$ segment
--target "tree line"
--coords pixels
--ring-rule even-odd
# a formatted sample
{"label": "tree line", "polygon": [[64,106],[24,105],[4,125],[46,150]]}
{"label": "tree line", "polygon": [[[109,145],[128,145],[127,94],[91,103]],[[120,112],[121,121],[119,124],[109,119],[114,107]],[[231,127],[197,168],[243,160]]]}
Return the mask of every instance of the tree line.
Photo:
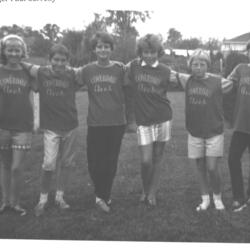
{"label": "tree line", "polygon": [[[91,52],[90,41],[93,35],[98,31],[108,31],[113,34],[116,44],[113,55],[113,59],[126,63],[135,57],[136,45],[136,39],[139,35],[136,25],[137,21],[146,22],[146,20],[151,18],[151,12],[147,11],[123,11],[107,10],[105,14],[94,13],[94,20],[81,30],[63,30],[56,24],[46,24],[41,30],[35,30],[29,26],[25,26],[25,27],[14,24],[11,26],[4,26],[0,27],[0,38],[8,34],[17,34],[22,36],[26,41],[29,51],[30,57],[47,57],[49,50],[54,43],[61,42],[69,48],[71,55],[70,63],[74,66],[77,66],[85,64],[95,59],[95,55]],[[204,44],[199,38],[182,39],[181,33],[173,28],[168,30],[168,36],[166,41],[163,41],[162,36],[159,34],[165,47],[168,48],[195,49],[199,47],[211,50],[218,49],[221,44],[215,39],[211,39]]]}

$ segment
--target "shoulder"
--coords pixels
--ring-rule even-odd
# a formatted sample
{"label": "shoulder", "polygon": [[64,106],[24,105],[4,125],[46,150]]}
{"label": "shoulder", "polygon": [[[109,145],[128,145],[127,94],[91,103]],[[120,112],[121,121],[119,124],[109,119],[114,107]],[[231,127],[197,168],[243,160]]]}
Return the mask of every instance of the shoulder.
{"label": "shoulder", "polygon": [[141,60],[138,58],[132,60],[126,64],[126,67],[130,67],[139,66],[141,65]]}
{"label": "shoulder", "polygon": [[118,68],[116,69],[123,71],[121,72],[125,72],[125,64],[121,62],[117,61],[111,61],[112,66],[115,68]]}
{"label": "shoulder", "polygon": [[219,75],[218,75],[211,73],[206,73],[207,80],[208,79],[213,79],[220,80],[223,78]]}
{"label": "shoulder", "polygon": [[49,65],[45,65],[47,66],[40,66],[38,69],[38,74],[43,75],[51,75],[52,71],[52,67]]}
{"label": "shoulder", "polygon": [[166,72],[170,73],[171,70],[170,69],[167,65],[163,63],[159,63],[158,68],[163,71]]}

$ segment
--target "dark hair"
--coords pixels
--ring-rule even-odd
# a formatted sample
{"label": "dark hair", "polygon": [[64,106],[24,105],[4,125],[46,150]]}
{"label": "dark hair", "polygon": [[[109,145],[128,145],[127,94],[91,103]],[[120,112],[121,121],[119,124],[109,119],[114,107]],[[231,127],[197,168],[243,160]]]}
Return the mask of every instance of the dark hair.
{"label": "dark hair", "polygon": [[246,46],[246,50],[249,51],[250,49],[250,41],[248,41]]}
{"label": "dark hair", "polygon": [[155,51],[158,53],[158,57],[160,57],[165,54],[164,49],[162,43],[160,39],[157,35],[152,34],[148,34],[138,40],[137,45],[137,54],[140,58],[142,55],[143,50],[148,49],[153,50],[151,51]]}
{"label": "dark hair", "polygon": [[103,41],[101,42],[106,43],[110,45],[112,51],[114,48],[114,40],[111,34],[110,34],[106,32],[97,32],[93,37],[91,40],[91,46],[92,50],[95,50],[96,46],[98,42],[99,41]]}
{"label": "dark hair", "polygon": [[69,59],[69,51],[67,47],[62,44],[56,44],[52,46],[50,50],[49,57],[50,61],[52,59],[55,54],[59,54],[64,55],[68,58],[66,59]]}

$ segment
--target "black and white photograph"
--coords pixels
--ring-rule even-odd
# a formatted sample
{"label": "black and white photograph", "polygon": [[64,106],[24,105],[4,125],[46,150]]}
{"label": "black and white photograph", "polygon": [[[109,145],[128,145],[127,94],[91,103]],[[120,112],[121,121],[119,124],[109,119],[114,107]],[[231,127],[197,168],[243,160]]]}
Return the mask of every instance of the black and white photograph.
{"label": "black and white photograph", "polygon": [[214,247],[247,249],[250,239],[250,27],[248,21],[250,2],[243,0],[233,1],[165,0],[148,1],[52,0],[0,0],[0,249],[22,247],[30,249],[57,247],[61,249],[103,248],[108,250],[112,247],[123,249],[130,247],[143,249],[208,248]]}

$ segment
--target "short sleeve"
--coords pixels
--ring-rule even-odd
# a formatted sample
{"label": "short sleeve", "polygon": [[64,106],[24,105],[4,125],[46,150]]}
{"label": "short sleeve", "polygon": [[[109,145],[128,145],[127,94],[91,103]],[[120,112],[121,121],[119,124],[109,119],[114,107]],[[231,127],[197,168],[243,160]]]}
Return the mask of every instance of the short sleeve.
{"label": "short sleeve", "polygon": [[232,82],[237,82],[237,84],[240,80],[240,75],[239,71],[240,65],[238,65],[238,67],[237,65],[229,75],[227,78],[229,80],[234,81]]}
{"label": "short sleeve", "polygon": [[76,81],[77,85],[80,87],[86,87],[86,82],[84,78],[85,78],[86,67],[84,65],[83,67],[75,68],[73,68],[75,73]]}
{"label": "short sleeve", "polygon": [[133,79],[132,72],[132,64],[130,61],[129,63],[125,65],[124,70],[125,70],[124,85],[127,86],[133,85],[132,84],[133,81],[131,80]]}

